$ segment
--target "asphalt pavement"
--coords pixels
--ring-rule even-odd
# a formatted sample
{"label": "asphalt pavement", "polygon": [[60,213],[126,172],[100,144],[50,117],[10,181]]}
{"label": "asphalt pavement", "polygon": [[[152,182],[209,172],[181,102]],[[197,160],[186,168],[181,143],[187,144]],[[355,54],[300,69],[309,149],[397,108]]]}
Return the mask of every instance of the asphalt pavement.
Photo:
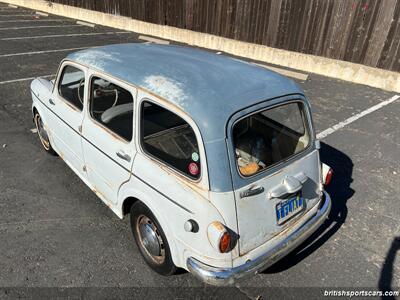
{"label": "asphalt pavement", "polygon": [[[34,11],[22,8],[11,8],[0,2],[0,287],[69,287],[92,288],[91,293],[102,295],[116,295],[112,288],[118,287],[124,293],[129,293],[129,288],[135,288],[140,295],[187,296],[191,293],[216,297],[249,298],[280,296],[294,297],[296,293],[348,288],[365,289],[398,289],[400,283],[400,99],[364,116],[322,138],[321,158],[334,169],[334,179],[328,190],[333,200],[333,208],[328,220],[315,234],[291,254],[262,273],[230,289],[215,289],[205,285],[185,271],[170,277],[159,276],[147,267],[134,242],[127,217],[121,221],[67,166],[61,159],[46,155],[33,129],[31,110],[30,77],[54,75],[61,60],[69,53],[81,48],[117,43],[140,42],[138,34],[101,26],[90,27],[76,24],[76,20],[55,16],[36,16]],[[297,81],[311,101],[315,126],[319,133],[396,95],[390,92],[311,74],[306,81]],[[85,294],[84,289],[75,292]]]}

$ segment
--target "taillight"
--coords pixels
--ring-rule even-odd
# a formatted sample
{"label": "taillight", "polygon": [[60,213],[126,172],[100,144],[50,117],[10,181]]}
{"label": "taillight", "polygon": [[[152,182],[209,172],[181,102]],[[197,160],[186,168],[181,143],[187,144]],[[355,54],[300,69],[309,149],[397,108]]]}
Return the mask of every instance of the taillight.
{"label": "taillight", "polygon": [[330,183],[332,179],[333,175],[333,169],[331,168],[330,167],[325,177],[324,184],[324,186],[328,186]]}
{"label": "taillight", "polygon": [[230,246],[231,238],[229,232],[225,232],[220,239],[219,248],[219,249],[221,253],[225,253],[229,251],[230,250]]}
{"label": "taillight", "polygon": [[322,163],[321,167],[322,175],[322,183],[324,186],[328,186],[330,183],[332,179],[333,173],[333,169],[327,165],[323,163]]}
{"label": "taillight", "polygon": [[229,232],[225,226],[221,223],[217,221],[215,221],[208,226],[208,238],[210,243],[213,247],[215,249],[222,253],[230,252],[231,248],[231,236]]}

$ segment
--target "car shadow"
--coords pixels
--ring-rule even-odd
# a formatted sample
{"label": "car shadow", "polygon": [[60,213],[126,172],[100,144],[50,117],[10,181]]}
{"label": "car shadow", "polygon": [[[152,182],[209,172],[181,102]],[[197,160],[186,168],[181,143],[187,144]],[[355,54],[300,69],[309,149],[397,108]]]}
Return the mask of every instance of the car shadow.
{"label": "car shadow", "polygon": [[[393,273],[394,263],[396,259],[397,252],[400,252],[400,236],[394,238],[386,256],[385,260],[382,267],[378,285],[380,291],[393,291],[392,288]],[[397,299],[393,296],[386,296],[385,299]]]}
{"label": "car shadow", "polygon": [[352,160],[344,153],[326,144],[321,142],[320,157],[322,162],[330,166],[333,170],[333,178],[326,190],[330,195],[332,200],[332,207],[330,212],[328,218],[323,225],[298,247],[288,255],[261,273],[267,274],[270,273],[278,273],[288,269],[299,263],[305,258],[315,251],[335,234],[345,221],[347,216],[347,200],[353,196],[355,190],[351,189],[353,165]]}

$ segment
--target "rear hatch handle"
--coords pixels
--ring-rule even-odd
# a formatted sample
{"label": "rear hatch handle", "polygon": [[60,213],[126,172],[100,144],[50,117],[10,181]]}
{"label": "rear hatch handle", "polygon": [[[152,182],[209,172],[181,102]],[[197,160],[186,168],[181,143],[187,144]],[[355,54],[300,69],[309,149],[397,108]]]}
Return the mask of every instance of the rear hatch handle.
{"label": "rear hatch handle", "polygon": [[240,197],[243,198],[252,196],[257,195],[263,192],[264,192],[264,187],[260,186],[253,185],[252,187],[251,187],[247,190],[243,191],[240,193]]}
{"label": "rear hatch handle", "polygon": [[291,194],[298,192],[302,187],[304,182],[306,182],[308,178],[303,171],[300,173],[293,176],[286,176],[281,183],[277,186],[271,189],[269,193],[268,192],[268,196],[270,199],[277,198],[283,198],[288,195]]}

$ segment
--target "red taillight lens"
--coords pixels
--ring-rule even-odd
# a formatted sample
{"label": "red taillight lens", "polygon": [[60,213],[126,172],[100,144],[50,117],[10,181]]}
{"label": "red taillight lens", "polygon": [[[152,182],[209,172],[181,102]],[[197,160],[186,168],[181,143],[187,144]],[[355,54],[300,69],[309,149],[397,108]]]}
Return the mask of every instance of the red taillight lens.
{"label": "red taillight lens", "polygon": [[327,186],[329,185],[331,181],[333,176],[333,172],[332,168],[329,168],[329,171],[328,171],[326,176],[324,185]]}
{"label": "red taillight lens", "polygon": [[220,240],[219,247],[219,249],[221,253],[225,253],[229,251],[230,247],[231,237],[229,233],[227,232],[225,232],[222,236]]}

